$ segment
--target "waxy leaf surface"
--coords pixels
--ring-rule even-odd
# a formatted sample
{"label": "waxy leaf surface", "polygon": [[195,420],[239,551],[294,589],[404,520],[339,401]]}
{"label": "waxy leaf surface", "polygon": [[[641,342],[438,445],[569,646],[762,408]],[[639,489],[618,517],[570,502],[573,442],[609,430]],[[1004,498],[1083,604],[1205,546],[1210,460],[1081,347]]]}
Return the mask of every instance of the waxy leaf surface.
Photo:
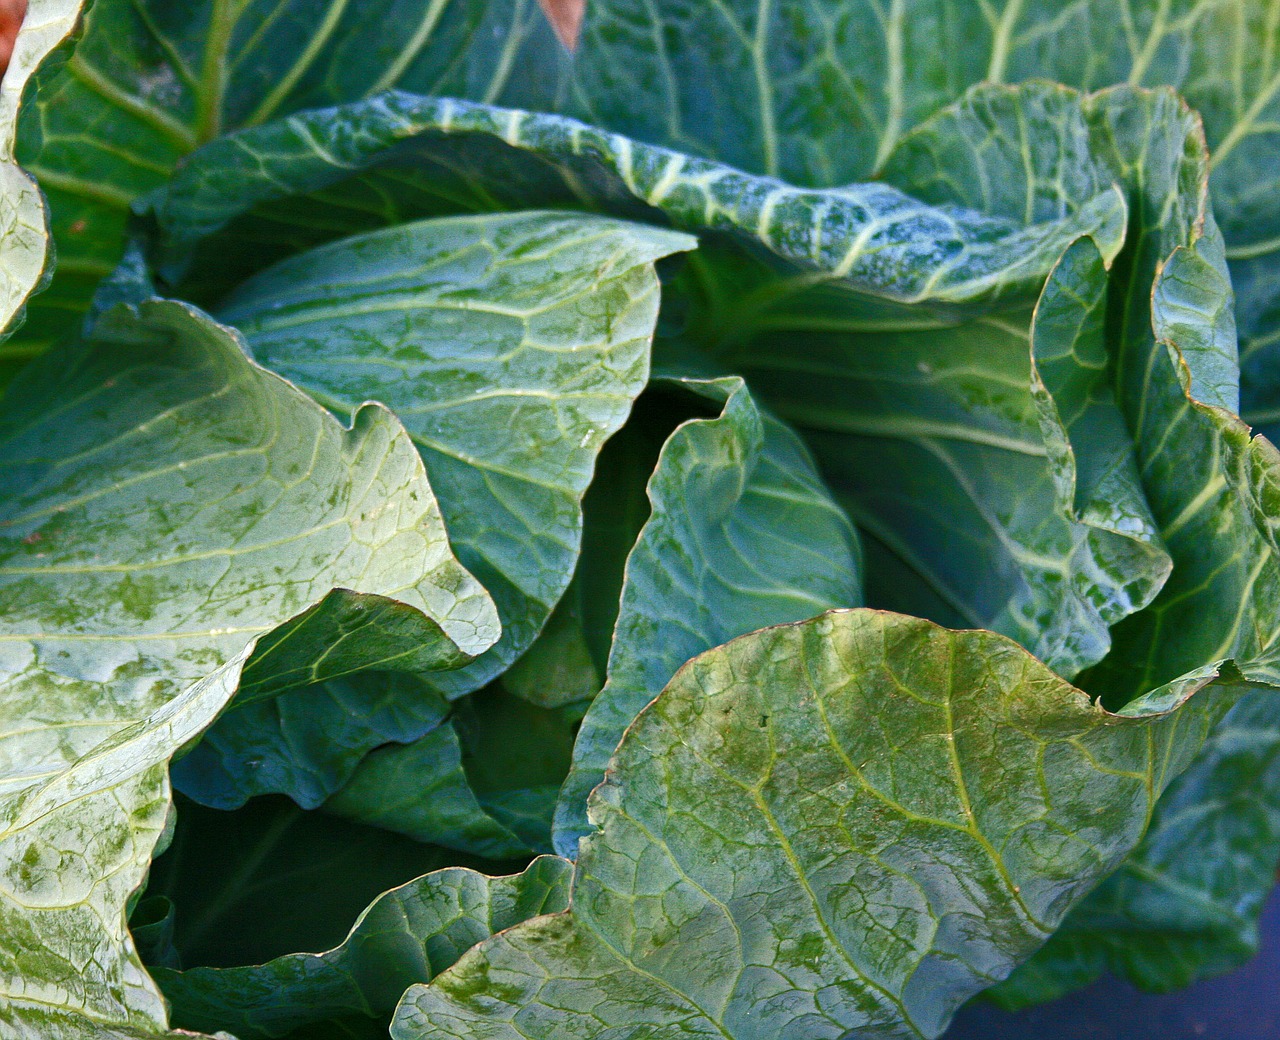
{"label": "waxy leaf surface", "polygon": [[[402,225],[330,245],[285,261],[241,287],[219,314],[242,330],[254,357],[345,418],[366,400],[381,400],[404,422],[433,479],[454,550],[494,596],[504,628],[500,643],[473,665],[428,682],[443,697],[453,699],[485,685],[530,645],[571,579],[581,542],[581,501],[603,442],[622,425],[648,377],[650,343],[659,302],[654,260],[693,244],[679,233],[579,215],[532,213],[449,219]],[[351,728],[343,698],[299,693],[228,716],[177,777],[183,791],[208,804],[228,807],[258,792],[281,791],[312,807],[344,782],[364,752],[387,742],[384,724],[353,732],[335,763],[329,725]],[[420,694],[422,728],[402,727],[398,743],[424,736],[439,718]],[[365,679],[362,695],[376,698],[379,680]],[[260,764],[246,772],[246,757]]]}
{"label": "waxy leaf surface", "polygon": [[[251,670],[259,693],[272,689],[273,651],[293,669],[312,646],[315,669],[358,670],[387,653],[387,612],[397,615],[398,654],[421,668],[457,667],[499,636],[493,602],[449,552],[442,519],[412,442],[390,414],[376,405],[360,410],[350,431],[284,381],[251,363],[234,333],[182,303],[153,301],[104,317],[91,338],[44,357],[12,385],[0,423],[5,487],[0,532],[0,854],[5,884],[0,901],[2,1022],[14,1037],[80,1036],[95,1022],[104,1031],[164,1031],[161,998],[137,961],[124,928],[125,901],[143,878],[168,810],[167,760],[213,721]],[[344,643],[332,622],[366,611],[375,619]],[[269,637],[283,624],[294,642],[286,652]]]}
{"label": "waxy leaf surface", "polygon": [[936,1037],[959,1004],[1037,948],[1071,905],[1131,850],[1166,780],[1190,759],[1235,693],[1189,692],[1214,680],[1210,671],[1131,705],[1128,716],[1111,716],[1012,643],[992,633],[951,633],[927,622],[871,611],[848,611],[747,635],[688,663],[628,730],[590,807],[598,831],[583,841],[567,913],[537,917],[477,946],[430,986],[409,989],[391,1031],[397,1040],[442,1034],[462,1039],[674,1036],[740,1038]]}

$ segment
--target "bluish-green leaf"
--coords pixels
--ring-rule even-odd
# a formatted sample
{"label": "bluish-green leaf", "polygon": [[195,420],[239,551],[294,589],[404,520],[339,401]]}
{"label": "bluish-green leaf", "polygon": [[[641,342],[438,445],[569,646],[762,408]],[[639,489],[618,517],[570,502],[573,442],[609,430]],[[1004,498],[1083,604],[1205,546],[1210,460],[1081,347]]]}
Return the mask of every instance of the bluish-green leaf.
{"label": "bluish-green leaf", "polygon": [[663,375],[659,381],[706,397],[720,404],[721,416],[682,423],[666,442],[647,488],[652,512],[628,557],[605,686],[587,711],[575,742],[572,771],[564,784],[556,810],[556,848],[561,855],[576,856],[579,839],[590,830],[586,814],[588,793],[604,779],[604,770],[626,728],[689,658],[751,630],[811,617],[833,607],[858,605],[861,599],[859,547],[853,529],[822,483],[803,444],[781,421],[759,410],[741,378],[704,379]]}
{"label": "bluish-green leaf", "polygon": [[[297,642],[328,653],[333,645],[332,614],[396,608],[419,665],[458,666],[499,635],[492,601],[450,553],[439,511],[411,440],[385,408],[365,406],[348,429],[287,383],[250,362],[234,334],[183,303],[153,301],[106,315],[89,340],[48,355],[13,383],[0,416],[4,484],[0,522],[0,857],[5,883],[0,902],[0,987],[8,1036],[49,1038],[164,1031],[164,1008],[123,930],[125,901],[142,879],[168,809],[166,761],[210,723],[232,696],[259,640],[289,620]],[[377,626],[333,655],[354,670],[388,647]],[[271,689],[270,656],[257,665],[258,690]]]}
{"label": "bluish-green leaf", "polygon": [[412,743],[384,745],[361,761],[348,782],[324,804],[325,811],[429,842],[494,859],[550,851],[552,815],[561,783],[568,769],[577,715],[570,711],[540,708],[511,696],[500,683],[455,703],[451,720]]}
{"label": "bluish-green leaf", "polygon": [[[603,442],[622,425],[648,377],[649,345],[659,301],[653,261],[693,243],[678,233],[578,215],[537,213],[431,221],[399,226],[296,256],[241,287],[220,313],[243,330],[253,355],[342,416],[375,398],[392,408],[406,425],[433,478],[454,549],[494,596],[503,625],[502,639],[488,655],[447,679],[434,676],[428,683],[441,696],[454,699],[489,682],[530,645],[570,581],[580,549],[582,500]],[[386,726],[366,725],[356,733],[338,696],[311,697],[303,691],[259,708],[246,707],[223,720],[176,778],[186,794],[225,808],[257,793],[279,790],[313,806],[343,783],[364,753],[386,742]],[[402,743],[425,735],[438,718],[427,712],[417,733],[405,727],[393,739]],[[332,726],[349,734],[342,756],[333,762]],[[380,695],[368,687],[382,680],[364,680],[364,700]]]}

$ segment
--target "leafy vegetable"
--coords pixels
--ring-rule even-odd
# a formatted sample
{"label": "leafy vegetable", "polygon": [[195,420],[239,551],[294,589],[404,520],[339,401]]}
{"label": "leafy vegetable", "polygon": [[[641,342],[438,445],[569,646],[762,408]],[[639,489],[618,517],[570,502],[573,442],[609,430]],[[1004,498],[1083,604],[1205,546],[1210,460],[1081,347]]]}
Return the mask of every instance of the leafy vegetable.
{"label": "leafy vegetable", "polygon": [[0,1024],[16,1037],[162,1037],[176,1027],[252,1036],[575,1037],[939,1036],[958,1004],[986,988],[1008,1005],[1050,998],[1108,968],[1160,989],[1228,968],[1249,954],[1280,850],[1275,690],[1280,684],[1280,456],[1265,435],[1279,423],[1274,162],[1280,32],[1264,0],[1019,2],[595,0],[549,21],[539,0],[93,0],[35,0],[0,92],[0,443]]}
{"label": "leafy vegetable", "polygon": [[[288,260],[241,287],[220,313],[241,328],[254,355],[345,418],[365,400],[382,399],[400,415],[442,492],[440,499],[454,547],[494,596],[503,624],[503,639],[480,662],[430,685],[449,700],[483,686],[529,646],[571,577],[581,532],[580,502],[602,443],[621,425],[648,376],[648,344],[659,301],[651,262],[692,242],[670,232],[566,214],[531,213],[408,224],[351,239]],[[294,777],[298,755],[327,755],[327,723],[305,744],[288,731],[316,716],[315,698],[299,695],[226,722],[198,765],[177,774],[183,791],[208,804],[229,807],[254,794],[278,790],[313,806],[347,780],[362,754],[387,740],[380,726],[347,743],[351,753],[318,791],[310,770],[305,792]],[[245,772],[234,749],[248,743],[261,767]],[[395,737],[403,741],[425,735],[438,718],[429,712],[420,728]],[[221,753],[232,761],[208,761]]]}
{"label": "leafy vegetable", "polygon": [[[724,1036],[937,1035],[959,1003],[1040,943],[1081,890],[1110,869],[1142,826],[1143,806],[1159,794],[1161,772],[1188,752],[1186,726],[1214,701],[1198,697],[1184,714],[1149,714],[1167,695],[1136,703],[1129,718],[1109,716],[1010,642],[990,633],[951,633],[915,619],[857,610],[754,633],[691,661],[628,731],[590,805],[597,832],[586,839],[574,874],[571,910],[533,919],[479,945],[428,987],[410,988],[391,1028],[396,1040],[441,1034],[459,1037],[599,1036],[610,1028]],[[1127,827],[1101,817],[1104,803],[1123,808]]]}
{"label": "leafy vegetable", "polygon": [[[222,711],[244,676],[264,690],[276,675],[270,634],[288,622],[290,664],[310,649],[313,669],[354,670],[384,659],[390,649],[418,670],[460,665],[495,641],[498,629],[492,602],[449,552],[440,515],[417,455],[399,423],[381,406],[365,406],[349,431],[299,392],[246,358],[233,332],[180,303],[155,301],[107,315],[90,339],[45,356],[14,382],[0,423],[5,483],[0,580],[4,729],[1,735],[4,890],[2,899],[5,1014],[15,1035],[71,1035],[77,1010],[109,1028],[159,1028],[164,1016],[158,994],[134,955],[122,922],[124,901],[142,879],[167,813],[165,762]],[[332,614],[369,618],[340,642]],[[389,632],[380,625],[385,603],[400,617]]]}

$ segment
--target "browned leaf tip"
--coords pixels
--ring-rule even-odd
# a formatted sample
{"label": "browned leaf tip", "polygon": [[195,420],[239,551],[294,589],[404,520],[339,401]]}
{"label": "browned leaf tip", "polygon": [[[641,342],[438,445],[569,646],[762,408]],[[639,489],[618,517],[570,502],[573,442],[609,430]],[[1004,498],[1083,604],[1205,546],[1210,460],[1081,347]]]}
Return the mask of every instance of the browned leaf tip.
{"label": "browned leaf tip", "polygon": [[15,39],[26,11],[27,0],[0,0],[0,77],[2,77],[8,66],[12,53]]}
{"label": "browned leaf tip", "polygon": [[571,52],[575,49],[578,42],[587,0],[539,0],[540,5],[554,28],[562,44]]}

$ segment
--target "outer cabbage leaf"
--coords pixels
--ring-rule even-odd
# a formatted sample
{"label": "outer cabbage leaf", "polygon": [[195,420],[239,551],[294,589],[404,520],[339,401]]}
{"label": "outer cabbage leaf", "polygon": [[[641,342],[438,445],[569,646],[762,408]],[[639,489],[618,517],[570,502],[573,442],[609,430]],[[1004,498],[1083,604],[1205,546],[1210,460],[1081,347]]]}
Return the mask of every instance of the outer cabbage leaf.
{"label": "outer cabbage leaf", "polygon": [[[10,1036],[50,1037],[163,1032],[165,1014],[157,990],[142,970],[124,929],[125,900],[139,885],[163,826],[169,800],[165,764],[226,706],[248,666],[262,695],[272,688],[272,648],[255,656],[254,645],[285,623],[295,646],[280,658],[296,666],[306,646],[323,656],[335,649],[333,621],[369,612],[374,621],[318,665],[355,669],[385,655],[392,637],[411,640],[395,652],[419,668],[458,666],[493,642],[499,633],[492,601],[449,552],[444,526],[417,453],[399,423],[379,405],[360,410],[350,431],[293,387],[249,361],[234,333],[180,303],[153,301],[107,315],[90,339],[45,356],[12,385],[0,422],[6,487],[0,541],[0,855],[5,881],[0,910],[6,942],[0,955],[1,1020]],[[381,622],[395,615],[392,636]]]}
{"label": "outer cabbage leaf", "polygon": [[[370,399],[382,400],[405,424],[432,474],[455,552],[494,595],[504,628],[501,642],[475,664],[426,683],[449,700],[477,689],[505,669],[532,641],[571,579],[581,541],[581,502],[602,444],[624,421],[648,377],[649,346],[659,304],[654,260],[693,243],[679,233],[579,215],[529,213],[422,222],[389,228],[296,256],[243,285],[219,313],[242,329],[253,354],[341,416]],[[354,727],[343,698],[299,690],[258,708],[229,715],[179,767],[174,780],[187,795],[224,808],[266,791],[287,792],[305,806],[314,806],[344,783],[364,753],[386,742],[387,728],[375,717]],[[421,726],[402,725],[392,739],[402,742],[425,736],[439,718],[425,692],[416,695]],[[386,680],[366,679],[358,694],[367,702],[382,703]],[[333,726],[347,733],[339,756],[328,736]]]}
{"label": "outer cabbage leaf", "polygon": [[686,421],[667,439],[647,487],[652,512],[628,556],[605,686],[588,708],[574,745],[573,766],[556,806],[556,851],[572,858],[588,828],[587,794],[604,779],[604,770],[623,733],[643,707],[656,696],[687,659],[749,631],[813,616],[827,609],[861,603],[860,556],[856,535],[821,481],[803,444],[787,426],[758,408],[741,378],[715,379],[661,375],[659,382],[680,386],[721,403],[720,417]]}
{"label": "outer cabbage leaf", "polygon": [[[15,349],[30,355],[74,329],[96,284],[121,259],[130,202],[161,184],[187,153],[218,134],[306,107],[355,100],[393,87],[544,106],[551,103],[559,83],[562,52],[536,1],[414,0],[247,0],[230,4],[205,0],[99,0],[83,5],[62,0],[36,0],[16,68],[28,72],[85,7],[82,39],[40,70],[38,94],[22,113],[15,153],[49,197],[59,266],[49,291],[32,303],[31,321]],[[36,228],[34,194],[28,191],[31,209],[24,222]],[[16,98],[23,74],[5,87]]]}
{"label": "outer cabbage leaf", "polygon": [[[925,303],[943,314],[956,305],[1032,297],[1060,251],[1079,235],[1093,234],[1109,258],[1119,249],[1124,233],[1125,203],[1106,183],[1066,216],[1032,225],[957,208],[925,206],[883,182],[811,191],[607,133],[570,119],[392,91],[364,102],[301,113],[213,141],[191,157],[167,186],[148,201],[162,232],[157,257],[168,278],[180,279],[198,242],[230,268],[261,262],[267,244],[255,227],[273,225],[277,249],[286,249],[330,196],[317,194],[340,183],[347,199],[369,194],[383,199],[379,223],[431,212],[551,205],[596,208],[673,223],[689,231],[723,233],[740,244],[727,254],[724,285],[754,322],[784,314],[818,320],[827,312],[847,313],[851,297],[876,316],[899,315],[902,303]],[[344,231],[354,219],[333,207],[332,217]],[[291,210],[279,200],[311,192]]]}
{"label": "outer cabbage leaf", "polygon": [[[1172,577],[1152,606],[1117,625],[1113,654],[1080,682],[1120,701],[1180,673],[1229,657],[1253,678],[1272,683],[1280,620],[1280,582],[1270,518],[1279,458],[1266,440],[1250,441],[1247,428],[1236,416],[1235,332],[1221,239],[1207,210],[1208,159],[1197,119],[1168,94],[1128,94],[1117,89],[1086,99],[1083,114],[1092,127],[1094,161],[1108,165],[1131,189],[1134,246],[1119,260],[1106,336],[1120,404],[1134,437],[1146,497],[1174,562]],[[1237,813],[1240,798],[1259,799],[1259,783],[1276,781],[1264,743],[1271,739],[1269,694],[1246,700],[1170,795],[1142,849],[1003,995],[1015,1003],[1061,991],[1085,976],[1083,965],[1109,965],[1148,985],[1160,974],[1173,984],[1231,963],[1248,947],[1280,846],[1266,809]],[[979,91],[902,143],[906,151],[978,151],[987,139],[1008,139],[1036,124],[1024,99],[1045,91],[1027,87],[1012,93]],[[971,203],[976,193],[992,199],[989,179],[964,174],[982,165],[953,160],[935,180],[934,199]],[[1192,892],[1199,910],[1187,911]]]}
{"label": "outer cabbage leaf", "polygon": [[1165,783],[1188,761],[1232,698],[1207,691],[1186,703],[1189,692],[1214,681],[1211,669],[1134,703],[1122,717],[1108,714],[1004,637],[982,632],[953,633],[916,618],[851,610],[745,636],[688,663],[627,731],[590,809],[598,830],[583,841],[567,913],[538,917],[478,945],[429,986],[409,989],[392,1025],[396,1040],[441,1034],[459,1038],[669,1036],[820,1038],[938,1036],[961,1001],[1005,972],[1043,941],[1070,906],[1131,849]]}

